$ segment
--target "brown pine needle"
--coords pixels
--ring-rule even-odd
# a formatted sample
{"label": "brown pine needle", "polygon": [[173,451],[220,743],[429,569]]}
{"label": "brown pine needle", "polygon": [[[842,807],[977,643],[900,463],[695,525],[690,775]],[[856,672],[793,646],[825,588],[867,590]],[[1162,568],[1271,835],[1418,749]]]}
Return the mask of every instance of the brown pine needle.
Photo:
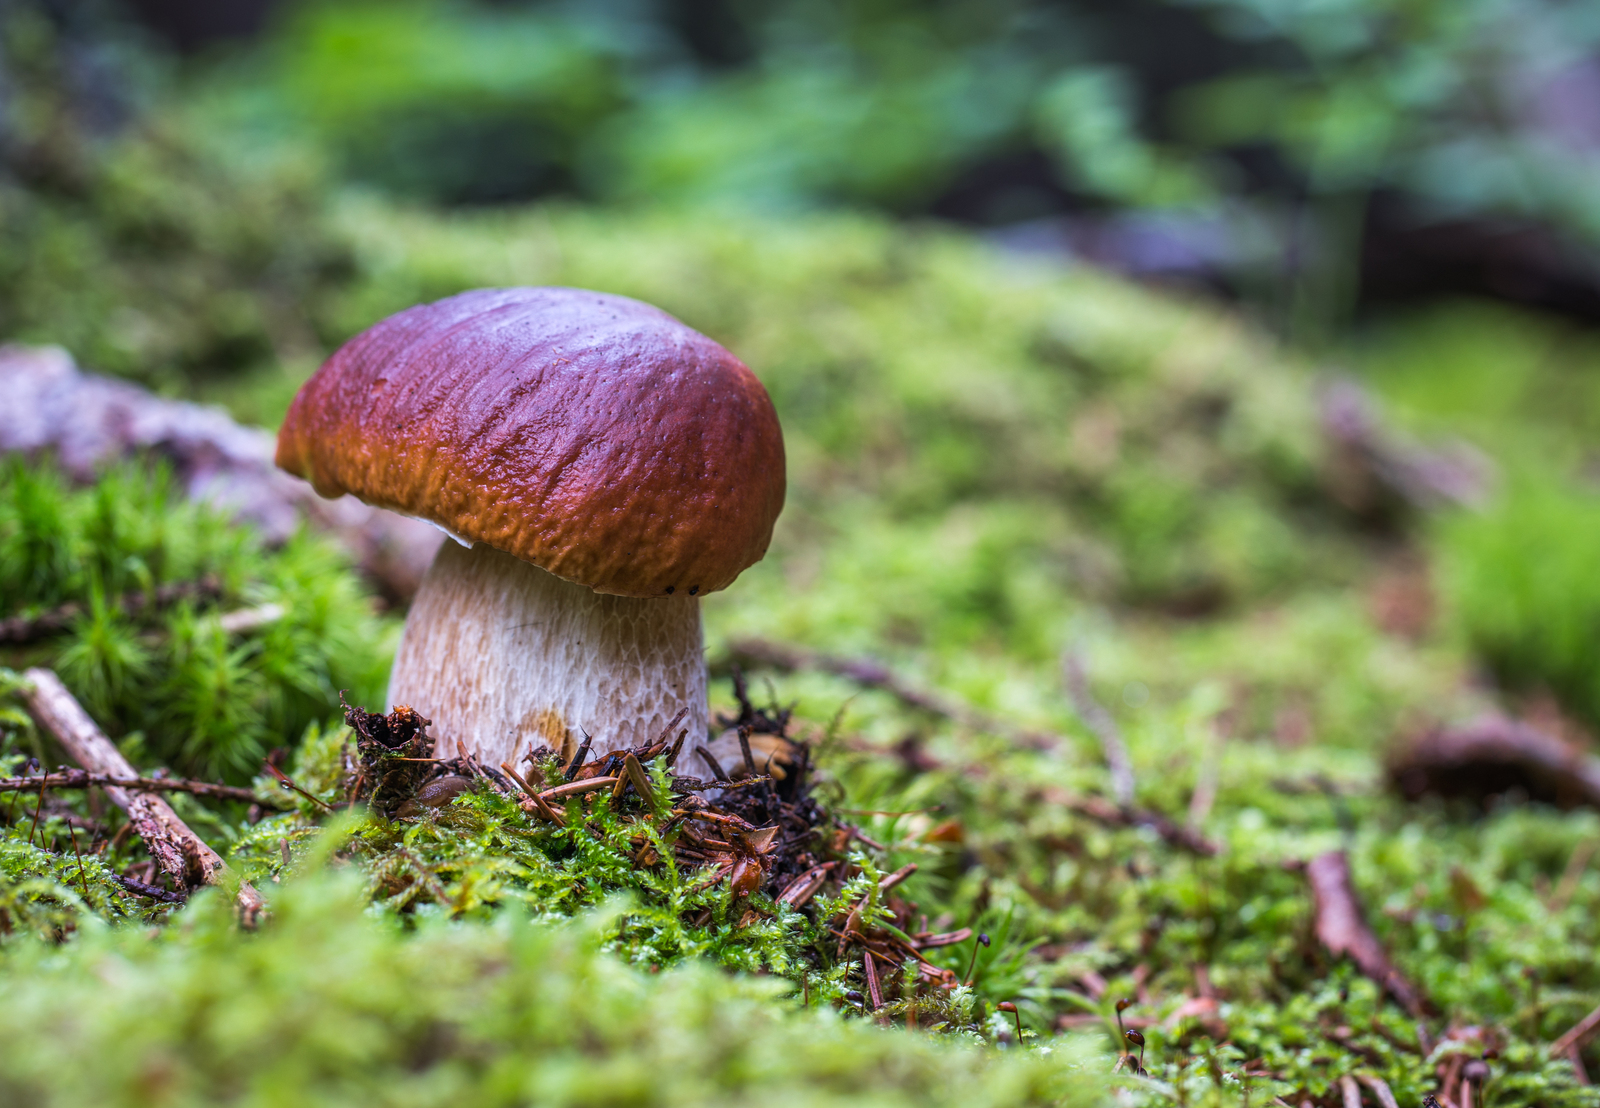
{"label": "brown pine needle", "polygon": [[874,1012],[883,1006],[883,1000],[872,954],[867,951],[863,951],[863,963],[871,1001]]}
{"label": "brown pine needle", "polygon": [[656,807],[655,791],[645,770],[633,753],[626,753],[623,759],[627,777],[644,802],[647,808],[652,809]]}
{"label": "brown pine needle", "polygon": [[539,794],[546,802],[612,787],[616,784],[619,778],[615,776],[601,776],[572,782],[548,789]]}

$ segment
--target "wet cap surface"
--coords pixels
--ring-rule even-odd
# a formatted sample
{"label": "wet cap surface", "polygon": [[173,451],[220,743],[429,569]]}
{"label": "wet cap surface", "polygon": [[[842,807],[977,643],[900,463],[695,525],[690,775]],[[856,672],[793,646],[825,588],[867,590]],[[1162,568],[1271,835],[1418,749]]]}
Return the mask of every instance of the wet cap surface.
{"label": "wet cap surface", "polygon": [[300,389],[278,434],[277,463],[330,497],[350,493],[367,502],[433,521],[465,538],[486,543],[596,591],[637,597],[707,593],[724,587],[765,553],[786,492],[782,435],[769,397],[756,377],[728,351],[654,307],[627,298],[560,287],[476,290],[392,315],[349,341]]}

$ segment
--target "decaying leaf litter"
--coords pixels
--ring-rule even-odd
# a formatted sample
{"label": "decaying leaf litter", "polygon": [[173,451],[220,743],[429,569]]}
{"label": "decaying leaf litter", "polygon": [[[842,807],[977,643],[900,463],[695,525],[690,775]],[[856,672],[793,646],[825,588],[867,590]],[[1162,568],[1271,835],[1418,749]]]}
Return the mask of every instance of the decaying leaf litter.
{"label": "decaying leaf litter", "polygon": [[[797,1005],[873,1008],[862,950],[821,926],[853,936],[847,908],[864,899],[862,935],[974,935],[921,953],[972,989],[922,985],[898,1008],[905,969],[872,960],[885,1019],[899,1027],[973,1027],[995,1044],[1016,1043],[1018,1025],[1059,1058],[1076,1042],[1105,1056],[1072,1064],[1109,1075],[1136,1031],[1146,1042],[1117,1077],[1148,1098],[1332,1104],[1484,1095],[1486,1103],[1592,1103],[1569,1057],[1594,1002],[1592,816],[1491,800],[1489,810],[1399,802],[1384,790],[1373,753],[1420,704],[1465,719],[1487,699],[1458,685],[1452,657],[1373,628],[1348,564],[1325,560],[1289,600],[1194,624],[1159,622],[1271,586],[1255,564],[1232,562],[1227,531],[1202,529],[1198,561],[1157,557],[1162,520],[1148,488],[1107,479],[1090,453],[1067,461],[1089,534],[1108,536],[1126,575],[1096,578],[1093,547],[1060,555],[1133,610],[1108,625],[1091,610],[1055,608],[1028,568],[1057,556],[1041,536],[1046,513],[1021,516],[962,458],[912,443],[909,466],[879,437],[879,491],[903,514],[857,521],[844,501],[822,547],[797,526],[776,561],[711,618],[714,663],[738,658],[773,703],[797,705],[790,734],[812,742],[823,801],[885,851],[852,837],[855,889],[819,890],[802,914],[764,905],[782,886],[744,896],[769,915],[749,922],[729,878],[641,868],[631,777],[618,811],[600,789],[581,836],[521,810],[522,788],[477,784],[445,807],[359,828],[331,856],[316,829],[349,806],[344,729],[320,725],[272,763],[320,803],[263,779],[256,822],[244,800],[172,798],[175,811],[273,904],[326,868],[360,877],[381,912],[424,934],[435,920],[598,911],[620,890],[635,898],[600,942],[647,971],[692,953],[789,981]],[[218,570],[224,593],[148,608],[112,599],[149,593],[134,560],[89,561],[58,544],[9,545],[46,587],[29,618],[78,603],[71,627],[18,648],[12,665],[53,664],[139,768],[242,785],[308,719],[301,704],[378,703],[383,668],[370,618],[310,540],[276,555],[211,522],[157,541],[141,524],[140,475],[71,494],[30,468],[28,511],[70,501],[62,536],[105,534],[149,568],[175,540],[204,539],[151,573],[156,587]],[[205,892],[177,915],[123,881],[179,895],[150,863],[107,806],[53,785],[15,795],[6,915],[14,934],[84,935],[83,900],[111,919],[200,914]],[[1342,854],[1357,918],[1427,1007],[1419,1020],[1324,940],[1307,862]],[[546,268],[511,279],[611,285],[604,250],[576,248],[593,223],[542,223],[582,273]],[[1063,661],[1077,657],[1088,694],[1117,728],[1131,780],[1108,769],[1102,719],[1068,683]],[[994,502],[933,518],[916,514],[931,477]],[[1123,417],[1116,436],[1137,463],[1168,417],[1140,408]],[[14,768],[60,761],[20,719],[12,722]],[[1358,521],[1364,516],[1376,451],[1340,453],[1366,479],[1342,486]],[[1235,496],[1252,470],[1248,418],[1228,432]],[[896,265],[925,266],[922,293],[962,269],[907,246]],[[825,471],[802,463],[800,511],[815,521]],[[876,905],[911,911],[869,926],[877,884],[916,864]],[[862,294],[879,325],[893,317],[892,281]],[[1309,528],[1349,555],[1364,541],[1336,528],[1326,516]],[[228,632],[220,617],[277,604],[278,617]],[[791,404],[807,398],[802,374],[769,357]],[[801,459],[838,429],[800,418]],[[630,253],[673,238],[647,222],[627,237]],[[1119,341],[1086,358],[1110,364],[1143,356]],[[1090,380],[1073,385],[1116,411],[1138,393],[1109,398]],[[1290,464],[1289,488],[1314,488],[1315,468]],[[1065,639],[1040,639],[1041,612],[1071,628]],[[780,647],[763,663],[739,648],[757,638]],[[711,235],[708,256],[738,257],[737,242]],[[768,237],[764,249],[804,260],[799,246]],[[847,281],[810,260],[807,281]],[[752,332],[753,352],[794,338]],[[931,552],[923,566],[893,556],[910,547]],[[713,845],[704,858],[716,867],[739,857]],[[625,286],[665,303],[683,292]],[[871,658],[876,669],[822,664]],[[981,627],[1006,627],[1000,649]],[[369,677],[351,670],[376,653]]]}

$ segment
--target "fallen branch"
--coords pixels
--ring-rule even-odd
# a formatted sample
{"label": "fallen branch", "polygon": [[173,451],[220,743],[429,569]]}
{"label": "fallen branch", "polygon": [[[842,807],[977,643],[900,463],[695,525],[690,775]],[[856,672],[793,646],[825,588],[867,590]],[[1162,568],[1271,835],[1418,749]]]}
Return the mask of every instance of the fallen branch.
{"label": "fallen branch", "polygon": [[241,426],[219,409],[158,397],[130,383],[80,372],[63,350],[6,345],[0,349],[0,454],[49,455],[73,481],[88,482],[115,460],[156,453],[171,466],[176,483],[189,499],[209,502],[235,519],[253,524],[266,542],[274,546],[287,542],[304,520],[334,534],[390,595],[406,598],[414,593],[444,536],[430,524],[366,505],[350,496],[324,501],[309,484],[276,468],[274,435],[264,429]]}
{"label": "fallen branch", "polygon": [[968,729],[1005,736],[1023,745],[1041,749],[1055,749],[1069,742],[1064,736],[1050,732],[1027,729],[940,692],[921,688],[897,675],[887,667],[870,659],[846,658],[761,639],[749,638],[730,642],[728,661],[785,671],[812,670],[842,677],[864,687],[878,689],[888,693],[909,707],[947,718]]}
{"label": "fallen branch", "polygon": [[[151,593],[131,591],[122,595],[112,605],[126,612],[143,614],[156,612],[185,600],[201,601],[218,599],[222,594],[222,584],[215,578],[207,577],[196,581],[176,582],[160,586]],[[16,617],[0,620],[0,644],[24,644],[66,632],[88,611],[85,605],[72,602],[31,617]]]}
{"label": "fallen branch", "polygon": [[[166,801],[146,791],[108,784],[106,794],[123,811],[161,869],[171,875],[180,888],[188,890],[203,884],[221,885],[227,868],[221,857],[188,828]],[[52,670],[34,667],[24,672],[23,704],[39,726],[57,740],[68,753],[90,773],[126,779],[138,777],[133,768],[96,725]],[[243,923],[252,927],[266,909],[260,894],[247,882],[239,882],[235,900]]]}
{"label": "fallen branch", "polygon": [[1305,871],[1313,893],[1316,937],[1334,957],[1349,956],[1362,973],[1385,989],[1414,1019],[1424,1016],[1426,1005],[1420,994],[1401,974],[1390,960],[1380,941],[1367,924],[1353,885],[1346,854],[1341,850],[1320,855],[1306,863]]}
{"label": "fallen branch", "polygon": [[180,792],[217,799],[232,800],[282,809],[291,807],[278,797],[261,797],[251,789],[177,778],[160,778],[92,773],[81,769],[61,768],[45,776],[0,778],[0,792],[30,792],[42,789],[84,789],[92,787],[115,788],[145,792]]}

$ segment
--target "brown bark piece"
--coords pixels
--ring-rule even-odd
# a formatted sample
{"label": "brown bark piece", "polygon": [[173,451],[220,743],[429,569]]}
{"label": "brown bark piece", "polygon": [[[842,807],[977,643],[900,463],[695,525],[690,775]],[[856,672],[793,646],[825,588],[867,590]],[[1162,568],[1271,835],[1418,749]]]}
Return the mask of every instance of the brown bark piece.
{"label": "brown bark piece", "polygon": [[1405,796],[1414,799],[1428,793],[1483,799],[1519,787],[1533,798],[1568,807],[1578,805],[1600,808],[1600,760],[1577,747],[1521,721],[1491,714],[1460,727],[1440,728],[1421,736],[1395,757],[1388,768],[1391,779]]}
{"label": "brown bark piece", "polygon": [[[131,826],[144,842],[158,865],[186,890],[205,884],[221,885],[226,866],[220,857],[184,824],[166,801],[151,793],[107,785],[104,790],[113,802],[127,813]],[[40,727],[52,735],[81,766],[90,772],[120,778],[137,778],[136,771],[98,727],[52,670],[34,667],[25,672],[24,706]],[[262,897],[246,882],[240,882],[235,900],[243,923],[252,927],[266,909]]]}
{"label": "brown bark piece", "polygon": [[1331,851],[1312,859],[1305,867],[1314,898],[1316,936],[1325,948],[1336,957],[1349,956],[1363,974],[1384,988],[1414,1019],[1424,1014],[1425,1005],[1421,996],[1392,963],[1382,945],[1367,923],[1353,885],[1347,855],[1342,851]]}
{"label": "brown bark piece", "polygon": [[49,455],[74,481],[90,482],[107,462],[155,452],[171,464],[177,481],[191,499],[207,501],[234,518],[253,524],[267,541],[275,545],[289,540],[304,519],[335,535],[385,591],[402,599],[414,594],[444,536],[430,524],[365,505],[351,496],[325,501],[307,484],[275,468],[273,433],[236,423],[220,409],[158,397],[131,383],[82,372],[60,348],[2,345],[0,359],[0,454]]}
{"label": "brown bark piece", "polygon": [[125,777],[118,775],[94,773],[79,769],[59,769],[43,776],[0,778],[0,792],[35,792],[41,789],[86,789],[94,787],[116,787],[126,790],[154,792],[179,792],[256,804],[266,808],[285,809],[293,806],[281,798],[259,796],[252,789],[178,778]]}

